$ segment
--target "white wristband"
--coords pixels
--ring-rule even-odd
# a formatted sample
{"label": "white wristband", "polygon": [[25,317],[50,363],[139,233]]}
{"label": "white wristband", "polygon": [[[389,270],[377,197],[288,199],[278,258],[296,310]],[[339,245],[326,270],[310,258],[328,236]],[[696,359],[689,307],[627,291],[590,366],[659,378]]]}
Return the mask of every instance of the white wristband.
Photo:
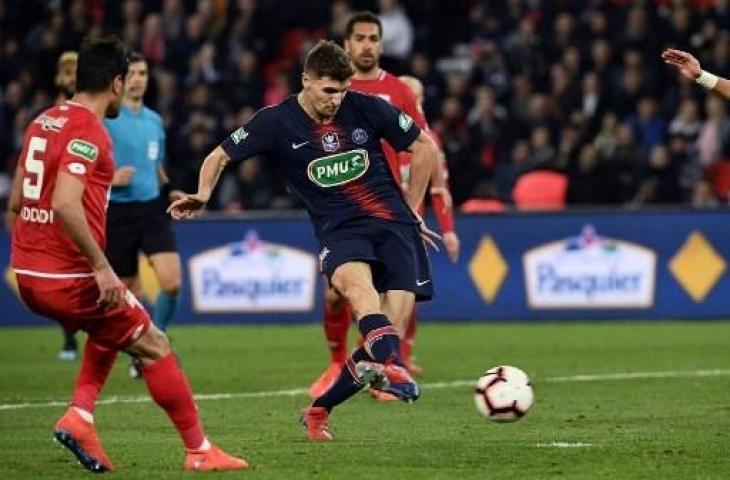
{"label": "white wristband", "polygon": [[713,90],[717,83],[718,83],[719,77],[709,72],[702,70],[700,76],[695,79],[696,83],[700,84],[700,85],[709,90]]}

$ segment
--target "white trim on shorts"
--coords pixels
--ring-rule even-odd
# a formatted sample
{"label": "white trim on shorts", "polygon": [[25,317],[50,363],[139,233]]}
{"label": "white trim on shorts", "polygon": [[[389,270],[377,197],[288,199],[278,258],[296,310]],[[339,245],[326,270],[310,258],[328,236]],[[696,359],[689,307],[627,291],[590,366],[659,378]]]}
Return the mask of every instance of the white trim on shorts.
{"label": "white trim on shorts", "polygon": [[67,273],[69,274],[55,273],[41,272],[30,270],[18,269],[14,269],[15,273],[25,275],[36,277],[54,279],[84,278],[93,277],[94,273],[90,272],[84,273]]}

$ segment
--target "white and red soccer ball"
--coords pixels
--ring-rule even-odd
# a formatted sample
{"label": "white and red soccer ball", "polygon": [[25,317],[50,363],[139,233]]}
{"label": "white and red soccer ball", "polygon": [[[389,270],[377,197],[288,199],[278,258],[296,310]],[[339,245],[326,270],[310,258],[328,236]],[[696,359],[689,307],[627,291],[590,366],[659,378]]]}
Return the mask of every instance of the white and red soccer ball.
{"label": "white and red soccer ball", "polygon": [[521,369],[511,366],[499,366],[490,369],[477,381],[474,398],[477,409],[486,417],[496,422],[513,422],[524,416],[533,404],[534,398],[533,391],[529,377]]}

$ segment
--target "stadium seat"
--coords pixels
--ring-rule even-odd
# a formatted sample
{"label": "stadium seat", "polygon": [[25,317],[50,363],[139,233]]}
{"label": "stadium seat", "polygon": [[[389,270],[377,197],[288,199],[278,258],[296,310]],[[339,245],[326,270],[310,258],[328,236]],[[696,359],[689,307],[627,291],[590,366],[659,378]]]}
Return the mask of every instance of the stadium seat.
{"label": "stadium seat", "polygon": [[565,175],[557,172],[544,170],[536,170],[524,174],[519,177],[512,192],[513,199],[518,209],[526,210],[555,209],[564,209],[566,202],[568,180]]}

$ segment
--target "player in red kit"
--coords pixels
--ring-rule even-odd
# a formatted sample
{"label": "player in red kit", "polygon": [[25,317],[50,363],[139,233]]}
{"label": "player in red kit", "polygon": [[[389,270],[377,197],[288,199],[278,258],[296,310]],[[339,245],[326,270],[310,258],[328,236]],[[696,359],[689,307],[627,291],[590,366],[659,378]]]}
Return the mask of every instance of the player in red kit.
{"label": "player in red kit", "polygon": [[[452,199],[448,186],[448,168],[440,140],[434,131],[428,131],[431,137],[439,148],[439,159],[436,166],[437,170],[434,174],[434,178],[441,180],[441,185],[436,185],[432,182],[430,189],[432,204],[447,255],[453,264],[458,261],[460,250],[460,240],[455,230]],[[401,346],[402,356],[406,360],[408,367],[414,375],[420,375],[422,371],[419,366],[412,361],[412,353],[415,346],[415,338],[417,326],[416,317],[416,309],[414,308]],[[421,109],[423,104],[424,88],[420,80],[411,76],[399,76],[399,80],[409,87],[416,99],[417,106]],[[410,162],[410,156],[399,152],[402,185],[407,187]],[[423,203],[419,213],[423,215]]]}
{"label": "player in red kit", "polygon": [[[351,90],[372,94],[381,97],[411,117],[420,128],[428,130],[424,113],[412,90],[395,76],[380,68],[379,63],[382,52],[382,26],[377,16],[370,12],[360,12],[352,15],[347,23],[344,46],[357,71],[351,81]],[[352,313],[350,307],[334,289],[328,287],[325,291],[324,316],[324,330],[330,351],[331,359],[329,367],[314,381],[309,390],[310,397],[315,398],[328,389],[337,377],[348,355],[347,346],[347,334],[352,321]],[[454,247],[458,257],[458,237],[454,234],[450,195],[446,186],[444,172],[440,167],[432,176],[431,197],[443,233],[449,238],[444,240],[450,255]],[[401,186],[407,184],[410,154],[398,154],[387,142],[383,142],[383,148],[394,178]],[[403,340],[401,344],[401,359],[406,367],[414,374],[421,374],[421,369],[411,361],[411,352],[415,330],[414,316],[412,317],[407,330],[400,333]]]}
{"label": "player in red kit", "polygon": [[119,112],[128,64],[127,50],[117,38],[84,41],[78,57],[77,92],[71,100],[46,110],[34,119],[26,131],[18,171],[11,194],[11,209],[18,214],[13,227],[11,264],[17,276],[20,295],[25,304],[37,314],[53,319],[69,330],[85,330],[88,338],[70,406],[54,427],[54,437],[69,450],[86,469],[99,473],[114,470],[96,434],[93,414],[96,400],[114,364],[118,351],[124,351],[140,360],[147,386],[154,401],[165,410],[181,436],[187,452],[184,466],[185,470],[230,470],[246,468],[245,461],[228,455],[208,441],[204,433],[190,387],[164,334],[153,326],[147,313],[114,273],[104,253],[107,197],[114,170],[111,140],[101,121],[104,117],[115,118]]}

